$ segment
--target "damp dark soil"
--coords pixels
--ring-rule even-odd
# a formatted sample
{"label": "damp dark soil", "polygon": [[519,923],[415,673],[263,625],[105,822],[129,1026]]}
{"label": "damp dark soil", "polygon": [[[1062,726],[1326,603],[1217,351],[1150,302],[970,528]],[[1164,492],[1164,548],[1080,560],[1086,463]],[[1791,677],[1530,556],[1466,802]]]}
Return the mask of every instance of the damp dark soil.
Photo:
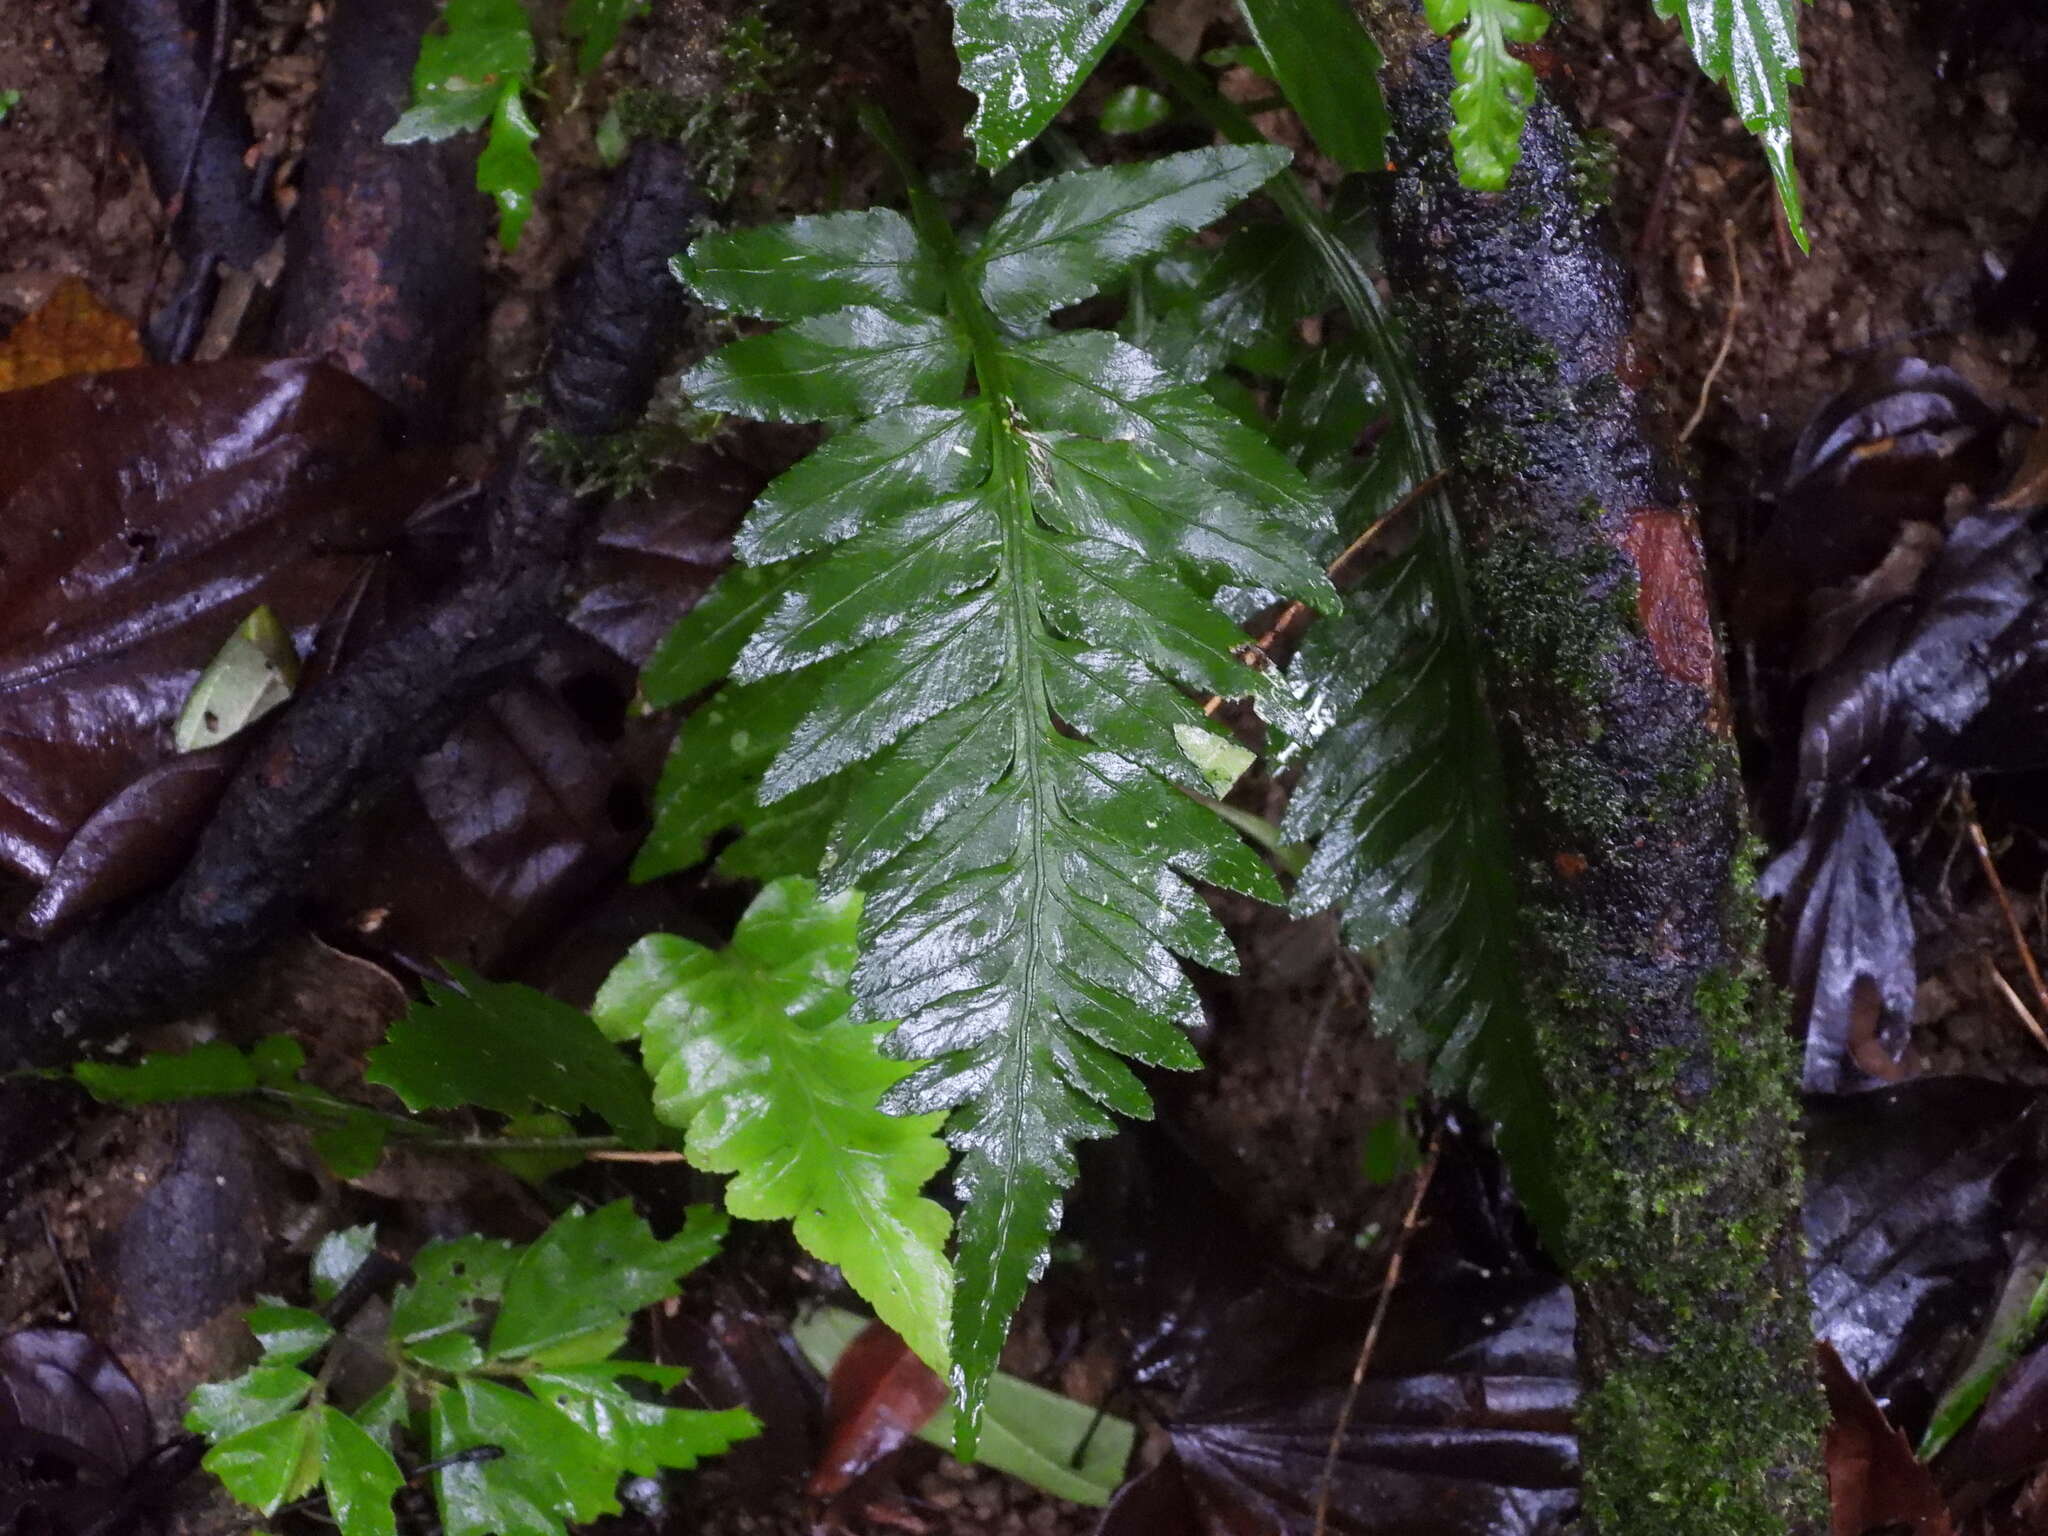
{"label": "damp dark soil", "polygon": [[[1728,579],[1755,538],[1765,494],[1808,412],[1873,359],[1906,348],[1954,365],[1996,400],[2043,409],[2048,359],[2030,332],[1985,335],[1972,323],[1976,296],[2048,198],[2048,70],[1962,56],[1948,7],[1883,0],[1822,0],[1805,10],[1796,140],[1814,249],[1800,255],[1781,224],[1761,158],[1716,88],[1699,84],[1681,38],[1640,0],[1575,0],[1550,41],[1549,76],[1614,150],[1613,210],[1639,284],[1638,360],[1692,471],[1717,572]],[[241,1365],[235,1303],[258,1290],[288,1290],[320,1232],[371,1218],[422,1239],[478,1226],[519,1236],[542,1216],[534,1195],[498,1170],[411,1160],[353,1187],[336,1185],[294,1132],[188,1109],[127,1116],[66,1105],[69,1126],[33,1168],[0,1171],[0,1328],[68,1320],[119,1342],[167,1429],[184,1385]],[[888,197],[885,170],[852,125],[861,98],[883,96],[919,145],[965,160],[944,5],[930,0],[804,6],[793,0],[657,0],[602,77],[583,88],[560,72],[543,81],[545,193],[516,256],[493,250],[485,276],[487,323],[460,414],[481,461],[535,382],[557,295],[605,183],[599,131],[606,108],[646,89],[744,105],[699,127],[694,147],[736,222]],[[1369,974],[1324,921],[1295,921],[1239,903],[1224,911],[1245,954],[1238,977],[1203,977],[1209,1073],[1160,1087],[1165,1112],[1247,1223],[1296,1266],[1339,1287],[1366,1282],[1406,1195],[1363,1178],[1365,1140],[1419,1085],[1371,1035]],[[129,140],[82,4],[0,5],[0,91],[22,93],[0,126],[0,330],[73,274],[130,316],[178,273],[159,252],[164,216]],[[1931,1064],[2048,1079],[2048,1050],[2029,1039],[1984,970],[1987,953],[2017,980],[2010,935],[1941,811],[1933,810],[1919,858],[1923,1053]],[[358,1055],[404,1004],[400,981],[373,963],[307,939],[280,949],[220,1007],[152,1035],[164,1042],[282,1030],[302,1037],[317,1063]],[[289,206],[328,22],[320,0],[266,0],[250,9],[235,59],[260,146],[250,155]],[[852,1525],[950,1535],[1090,1531],[1094,1514],[931,1456]],[[1022,1317],[1006,1363],[1044,1385],[1142,1417],[1147,1404],[1119,1384],[1120,1344],[1067,1254]],[[772,1316],[794,1305],[805,1277],[794,1249],[766,1240],[742,1244],[722,1262],[718,1290]],[[679,1528],[718,1533],[808,1531],[803,1508],[753,1503],[712,1474]],[[1181,53],[1232,40],[1233,8],[1206,0],[1153,0],[1145,24]],[[2036,875],[2011,894],[2032,941],[2042,943],[2043,823],[2011,813],[1995,827]],[[146,1213],[165,1180],[208,1190],[206,1242]],[[182,1528],[217,1529],[223,1511],[194,1504]],[[142,1280],[181,1263],[179,1284],[151,1291]],[[744,30],[752,50],[738,66],[723,43]],[[753,445],[770,462],[789,445]]]}

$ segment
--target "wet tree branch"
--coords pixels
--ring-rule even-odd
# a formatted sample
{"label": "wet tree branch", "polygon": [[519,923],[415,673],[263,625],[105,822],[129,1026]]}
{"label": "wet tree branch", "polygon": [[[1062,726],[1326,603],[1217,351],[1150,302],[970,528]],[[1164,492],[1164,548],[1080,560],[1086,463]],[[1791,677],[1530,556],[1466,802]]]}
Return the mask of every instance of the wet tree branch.
{"label": "wet tree branch", "polygon": [[1556,1168],[1570,1209],[1568,1238],[1587,1388],[1581,1414],[1588,1516],[1608,1536],[1770,1536],[1823,1529],[1816,1388],[1800,1248],[1794,1063],[1777,996],[1762,973],[1744,804],[1693,511],[1685,491],[1648,441],[1629,375],[1629,308],[1605,215],[1589,201],[1577,135],[1547,99],[1534,108],[1521,167],[1504,194],[1474,194],[1458,186],[1446,142],[1449,74],[1444,50],[1396,0],[1378,0],[1390,51],[1395,162],[1385,226],[1388,274],[1407,309],[1452,472],[1507,773],[1530,1010],[1563,1133]]}

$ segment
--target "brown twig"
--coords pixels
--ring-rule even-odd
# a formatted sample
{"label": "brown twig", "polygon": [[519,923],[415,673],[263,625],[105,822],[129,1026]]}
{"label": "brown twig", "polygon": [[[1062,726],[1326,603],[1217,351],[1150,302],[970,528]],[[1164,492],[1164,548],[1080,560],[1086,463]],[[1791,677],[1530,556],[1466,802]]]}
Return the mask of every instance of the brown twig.
{"label": "brown twig", "polygon": [[[1366,550],[1393,521],[1437,487],[1444,478],[1444,471],[1437,471],[1406,493],[1393,506],[1370,525],[1326,566],[1326,574],[1335,582],[1348,563]],[[1241,650],[1241,657],[1256,670],[1262,670],[1271,665],[1273,647],[1292,634],[1295,627],[1312,616],[1312,609],[1297,600],[1289,603],[1279,616],[1260,637]],[[1220,695],[1212,695],[1203,704],[1203,714],[1213,716],[1226,700]]]}
{"label": "brown twig", "polygon": [[1983,959],[1984,968],[1994,986],[2022,1024],[2044,1049],[2048,1051],[2048,1034],[1989,956],[1985,955]]}
{"label": "brown twig", "polygon": [[1732,292],[1722,337],[1717,352],[1702,382],[1695,409],[1677,439],[1680,444],[1687,442],[1700,423],[1708,406],[1712,388],[1731,351],[1737,325],[1744,308],[1744,299],[1740,261],[1735,236],[1735,227],[1732,221],[1724,221],[1723,230],[1732,281]]}
{"label": "brown twig", "polygon": [[1387,1270],[1331,1436],[1318,1487],[1313,1536],[1326,1536],[1336,1463],[1392,1297],[1398,1285],[1408,1245],[1418,1227],[1420,1211],[1438,1165],[1442,1143],[1441,1126],[1432,1137],[1389,1261]]}
{"label": "brown twig", "polygon": [[1640,265],[1661,235],[1664,211],[1668,201],[1676,166],[1689,124],[1700,76],[1693,72],[1679,104],[1652,198],[1646,210],[1634,260]]}
{"label": "brown twig", "polygon": [[[1967,829],[1974,852],[2005,920],[2043,1016],[2048,1018],[2048,986],[2025,938],[2024,931],[1997,870],[1985,835],[1972,807],[1966,804],[1965,811]],[[2027,1019],[2037,1036],[2048,1049],[2048,1038],[2043,1038],[2039,1024]],[[2027,1018],[2026,1010],[2021,1010],[2023,1018]]]}

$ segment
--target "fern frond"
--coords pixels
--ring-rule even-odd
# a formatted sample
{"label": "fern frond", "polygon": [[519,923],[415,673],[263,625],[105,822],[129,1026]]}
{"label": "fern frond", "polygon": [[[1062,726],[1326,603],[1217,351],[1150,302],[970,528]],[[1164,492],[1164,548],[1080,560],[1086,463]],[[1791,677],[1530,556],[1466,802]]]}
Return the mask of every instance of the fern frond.
{"label": "fern frond", "polygon": [[[1278,900],[1274,879],[1248,848],[1176,789],[1205,787],[1181,740],[1217,732],[1181,691],[1252,697],[1272,719],[1299,721],[1290,686],[1236,658],[1244,637],[1213,601],[1225,582],[1252,580],[1325,607],[1335,598],[1306,545],[1328,526],[1328,508],[1264,438],[1128,344],[1104,332],[1045,332],[1044,310],[1087,297],[1248,195],[1286,162],[1279,149],[1227,147],[1053,179],[1018,192],[969,253],[917,193],[915,226],[890,213],[860,214],[873,244],[781,264],[768,284],[761,253],[800,236],[713,236],[692,247],[686,271],[706,301],[799,318],[715,354],[684,381],[700,403],[751,416],[860,418],[768,489],[737,542],[742,558],[760,567],[685,622],[666,650],[665,693],[689,693],[728,665],[734,682],[705,733],[740,738],[770,806],[842,795],[822,870],[827,889],[868,889],[854,989],[867,1018],[901,1020],[890,1049],[925,1062],[889,1099],[901,1113],[949,1111],[962,1197],[951,1352],[965,1449],[1012,1310],[1043,1264],[1079,1139],[1108,1133],[1114,1113],[1147,1114],[1148,1098],[1124,1060],[1190,1067],[1198,1001],[1176,957],[1229,969],[1233,951],[1190,879]],[[759,616],[743,645],[732,641],[742,612]],[[921,277],[940,274],[945,307]]]}
{"label": "fern frond", "polygon": [[1491,191],[1503,190],[1520,159],[1522,130],[1536,88],[1533,68],[1510,52],[1510,45],[1535,43],[1547,30],[1551,17],[1538,5],[1521,0],[1423,0],[1428,23],[1444,36],[1461,27],[1451,45],[1453,126],[1450,136],[1461,181],[1468,187]]}

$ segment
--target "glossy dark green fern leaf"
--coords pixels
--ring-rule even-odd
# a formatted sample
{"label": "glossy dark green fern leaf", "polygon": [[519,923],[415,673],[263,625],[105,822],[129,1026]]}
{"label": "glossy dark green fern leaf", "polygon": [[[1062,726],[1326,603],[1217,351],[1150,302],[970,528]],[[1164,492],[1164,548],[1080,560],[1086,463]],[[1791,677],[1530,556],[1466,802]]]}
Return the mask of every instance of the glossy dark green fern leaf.
{"label": "glossy dark green fern leaf", "polygon": [[[918,192],[915,223],[881,209],[700,240],[682,270],[704,300],[787,324],[714,353],[684,381],[698,403],[760,418],[849,423],[767,489],[737,538],[743,569],[673,635],[647,676],[653,696],[680,699],[729,674],[696,741],[752,782],[768,807],[830,807],[822,882],[867,890],[854,991],[867,1017],[902,1020],[890,1048],[925,1063],[889,1100],[901,1112],[949,1111],[961,1198],[952,1347],[965,1448],[1011,1312],[1043,1264],[1079,1139],[1108,1134],[1115,1114],[1148,1114],[1148,1097],[1124,1060],[1190,1068],[1198,1001],[1176,957],[1230,969],[1233,949],[1189,879],[1278,900],[1272,875],[1222,823],[1178,791],[1205,787],[1192,751],[1217,732],[1189,695],[1250,696],[1270,718],[1300,726],[1290,685],[1236,657],[1245,637],[1214,604],[1220,586],[1248,582],[1329,607],[1335,598],[1307,545],[1328,533],[1328,508],[1264,438],[1115,335],[1043,323],[1220,215],[1286,164],[1281,149],[1226,147],[1056,178],[1019,191],[969,250]],[[741,809],[729,797],[679,831],[670,859]],[[714,777],[685,765],[670,782],[673,794],[722,793]]]}

